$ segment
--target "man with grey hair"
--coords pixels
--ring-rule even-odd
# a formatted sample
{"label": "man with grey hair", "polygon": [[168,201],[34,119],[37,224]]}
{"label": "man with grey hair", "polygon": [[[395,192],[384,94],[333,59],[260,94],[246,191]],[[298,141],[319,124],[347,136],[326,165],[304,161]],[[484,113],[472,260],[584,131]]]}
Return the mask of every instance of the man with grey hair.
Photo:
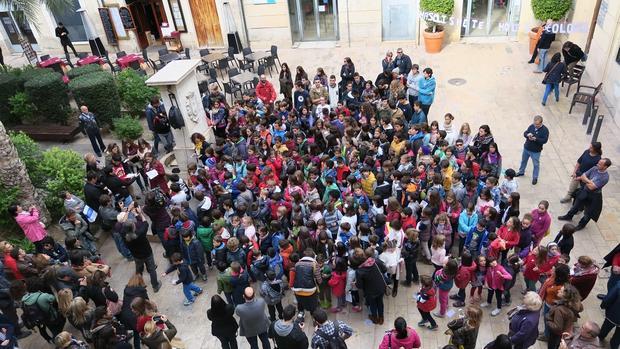
{"label": "man with grey hair", "polygon": [[80,127],[83,134],[88,136],[94,151],[98,157],[101,157],[106,148],[102,139],[100,131],[97,120],[94,114],[90,112],[87,106],[83,105],[80,108],[81,113],[78,118]]}
{"label": "man with grey hair", "polygon": [[565,338],[564,334],[559,347],[561,349],[590,349],[603,348],[598,337],[600,331],[600,327],[594,322],[589,320],[584,322],[579,330],[572,336],[567,333]]}
{"label": "man with grey hair", "polygon": [[519,170],[516,176],[523,176],[529,159],[530,157],[532,159],[533,167],[533,173],[532,184],[536,185],[538,180],[539,172],[539,167],[540,157],[544,144],[547,143],[549,136],[549,130],[543,123],[543,119],[541,115],[536,115],[533,122],[526,130],[523,134],[526,139],[522,154],[522,158]]}

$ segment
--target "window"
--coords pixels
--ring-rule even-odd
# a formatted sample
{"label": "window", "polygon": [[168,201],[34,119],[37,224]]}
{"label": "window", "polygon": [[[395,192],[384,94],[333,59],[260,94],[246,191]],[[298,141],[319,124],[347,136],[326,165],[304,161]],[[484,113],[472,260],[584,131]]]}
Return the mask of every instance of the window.
{"label": "window", "polygon": [[69,37],[73,42],[80,41],[88,41],[88,40],[80,14],[75,11],[81,7],[79,1],[80,0],[72,0],[73,4],[72,8],[70,8],[61,13],[56,12],[52,13],[57,23],[58,22],[62,22],[67,29],[69,33]]}

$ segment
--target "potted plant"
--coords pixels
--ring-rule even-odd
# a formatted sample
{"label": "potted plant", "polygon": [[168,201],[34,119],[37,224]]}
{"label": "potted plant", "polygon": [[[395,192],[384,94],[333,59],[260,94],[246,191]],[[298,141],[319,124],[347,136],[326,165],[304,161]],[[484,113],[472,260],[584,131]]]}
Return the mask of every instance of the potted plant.
{"label": "potted plant", "polygon": [[[556,21],[566,17],[566,15],[571,8],[572,4],[572,0],[532,0],[531,4],[535,19],[536,19],[543,23],[550,19]],[[540,31],[541,27],[537,26],[532,28],[528,34],[530,42],[529,43],[530,56],[535,49],[541,33]]]}
{"label": "potted plant", "polygon": [[441,49],[445,32],[441,23],[429,19],[435,17],[443,18],[450,17],[452,14],[454,6],[454,0],[420,0],[420,8],[431,15],[426,18],[427,27],[423,33],[425,45],[425,49],[427,53],[438,53]]}

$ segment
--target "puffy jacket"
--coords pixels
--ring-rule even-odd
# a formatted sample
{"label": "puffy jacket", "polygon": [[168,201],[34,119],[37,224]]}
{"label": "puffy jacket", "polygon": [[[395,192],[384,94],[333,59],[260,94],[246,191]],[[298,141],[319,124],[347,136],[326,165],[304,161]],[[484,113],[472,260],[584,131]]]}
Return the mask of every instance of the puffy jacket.
{"label": "puffy jacket", "polygon": [[375,260],[374,258],[370,257],[360,265],[356,272],[356,285],[358,289],[363,290],[365,296],[369,298],[372,297],[378,297],[384,295],[386,286],[383,274],[387,272],[387,269],[383,263],[379,260]]}
{"label": "puffy jacket", "polygon": [[472,265],[468,266],[460,265],[456,275],[454,279],[454,282],[457,288],[461,289],[465,289],[469,283],[473,276],[473,273],[476,268],[476,263],[472,263]]}
{"label": "puffy jacket", "polygon": [[182,239],[180,239],[180,245],[183,258],[185,262],[189,265],[205,265],[205,257],[204,250],[202,245],[196,238],[192,238],[188,244]]}
{"label": "puffy jacket", "polygon": [[[542,265],[537,265],[536,260],[537,259],[536,255],[532,251],[526,258],[524,262],[524,270],[523,275],[525,279],[533,281],[538,281],[542,273],[548,273],[557,262],[559,256],[548,258],[546,260]],[[539,269],[536,271],[532,270],[536,267]]]}
{"label": "puffy jacket", "polygon": [[425,288],[420,290],[416,297],[417,303],[417,308],[422,311],[430,312],[436,308],[437,302],[436,293],[434,287]]}
{"label": "puffy jacket", "polygon": [[211,309],[207,310],[207,315],[208,319],[212,321],[211,328],[211,334],[214,336],[230,337],[234,337],[236,333],[238,328],[238,324],[236,320],[233,315],[235,308],[233,304],[226,304],[225,308],[223,313],[216,313]]}
{"label": "puffy jacket", "polygon": [[504,267],[498,264],[497,266],[493,267],[488,267],[486,272],[485,281],[487,285],[490,289],[499,290],[504,290],[504,280],[512,280],[512,275],[506,271]]}
{"label": "puffy jacket", "polygon": [[436,85],[435,77],[431,76],[428,79],[424,78],[419,81],[419,95],[418,97],[421,104],[428,105],[432,104],[434,102],[434,98]]}
{"label": "puffy jacket", "polygon": [[465,208],[464,209],[459,216],[458,223],[458,231],[462,236],[466,236],[476,225],[478,220],[478,214],[474,211],[470,216]]}
{"label": "puffy jacket", "polygon": [[540,316],[540,310],[536,311],[533,311],[525,309],[520,309],[510,318],[509,330],[508,334],[515,349],[523,349],[528,348],[536,343],[539,332],[538,331],[538,327]]}
{"label": "puffy jacket", "polygon": [[65,233],[68,238],[73,238],[80,239],[84,233],[88,230],[88,225],[80,215],[76,215],[76,220],[81,224],[75,224],[70,221],[64,216],[60,219],[59,224]]}
{"label": "puffy jacket", "polygon": [[314,258],[306,256],[299,260],[291,271],[291,280],[289,281],[289,285],[296,295],[305,296],[310,296],[317,292],[317,286],[323,281],[318,267]]}
{"label": "puffy jacket", "polygon": [[448,291],[453,287],[454,283],[454,277],[445,274],[443,268],[442,268],[435,273],[434,279],[434,283],[439,289],[444,291]]}
{"label": "puffy jacket", "polygon": [[390,330],[389,332],[385,334],[382,341],[379,346],[379,349],[385,349],[402,348],[407,349],[420,348],[422,344],[419,336],[415,330],[411,327],[407,327],[407,337],[401,339],[397,338],[397,333],[395,329]]}
{"label": "puffy jacket", "polygon": [[260,293],[263,298],[268,305],[274,305],[280,302],[283,297],[282,280],[276,279],[272,281],[266,281],[262,283],[260,289]]}
{"label": "puffy jacket", "polygon": [[276,98],[276,92],[273,86],[269,81],[259,82],[256,87],[255,92],[257,97],[265,104],[270,104],[274,102]]}
{"label": "puffy jacket", "polygon": [[196,233],[196,236],[202,245],[203,249],[206,251],[210,252],[213,248],[213,243],[214,233],[212,228],[208,227],[198,226]]}
{"label": "puffy jacket", "polygon": [[227,263],[230,265],[233,261],[238,261],[241,266],[245,266],[246,264],[246,255],[245,251],[241,248],[239,247],[236,251],[232,251],[228,250],[226,258]]}

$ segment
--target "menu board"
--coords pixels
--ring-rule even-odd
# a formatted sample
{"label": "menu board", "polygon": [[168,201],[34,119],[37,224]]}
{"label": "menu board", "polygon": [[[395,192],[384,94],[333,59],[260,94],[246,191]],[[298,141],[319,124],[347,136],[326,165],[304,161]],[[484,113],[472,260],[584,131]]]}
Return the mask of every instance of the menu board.
{"label": "menu board", "polygon": [[118,40],[112,19],[108,8],[99,8],[98,10],[108,42],[112,45],[118,45]]}
{"label": "menu board", "polygon": [[127,7],[119,7],[119,12],[123,25],[125,29],[135,29],[135,24],[132,15],[130,11]]}
{"label": "menu board", "polygon": [[24,54],[27,58],[30,64],[36,64],[38,61],[37,55],[31,44],[26,37],[22,36],[20,36],[19,41],[20,45],[22,48]]}

